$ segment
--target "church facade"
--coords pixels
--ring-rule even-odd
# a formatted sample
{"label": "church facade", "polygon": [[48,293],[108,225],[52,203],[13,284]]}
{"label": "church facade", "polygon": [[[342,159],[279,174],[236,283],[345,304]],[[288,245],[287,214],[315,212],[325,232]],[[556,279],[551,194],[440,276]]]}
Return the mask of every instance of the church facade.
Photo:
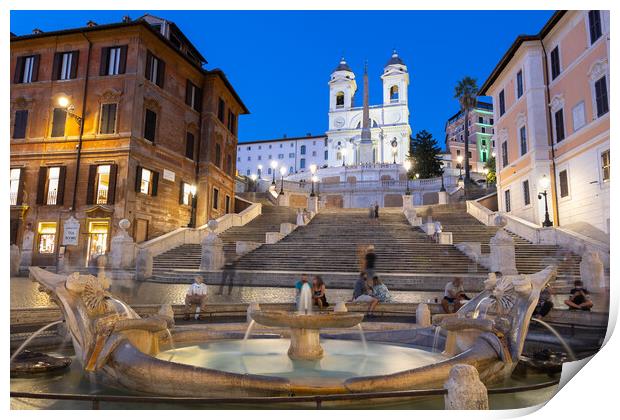
{"label": "church facade", "polygon": [[[365,71],[364,106],[355,106],[354,99],[358,89],[355,74],[343,58],[329,77],[329,93],[328,129],[324,136],[313,136],[273,139],[239,143],[237,150],[237,167],[240,175],[250,176],[255,175],[265,179],[271,176],[271,167],[274,162],[280,167],[286,167],[287,176],[307,172],[313,163],[319,168],[349,166],[364,164],[402,164],[409,152],[409,141],[411,133],[409,122],[408,92],[409,76],[407,67],[395,50],[384,67],[382,75],[383,100],[381,105],[368,105],[368,76]],[[364,117],[365,107],[368,115]],[[364,130],[365,120],[368,127]]]}

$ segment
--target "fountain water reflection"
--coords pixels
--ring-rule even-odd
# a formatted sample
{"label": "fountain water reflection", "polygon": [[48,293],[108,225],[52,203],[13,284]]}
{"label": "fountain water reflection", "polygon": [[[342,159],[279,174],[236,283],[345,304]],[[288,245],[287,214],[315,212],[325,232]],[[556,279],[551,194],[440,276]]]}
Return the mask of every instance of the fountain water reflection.
{"label": "fountain water reflection", "polygon": [[532,317],[531,321],[539,324],[546,328],[550,332],[555,336],[565,350],[572,361],[576,361],[577,359],[574,353],[568,344],[561,336],[552,326],[545,322],[537,318]]}
{"label": "fountain water reflection", "polygon": [[433,343],[432,348],[432,352],[434,353],[438,352],[439,337],[441,332],[441,328],[440,326],[436,326],[435,329]]}

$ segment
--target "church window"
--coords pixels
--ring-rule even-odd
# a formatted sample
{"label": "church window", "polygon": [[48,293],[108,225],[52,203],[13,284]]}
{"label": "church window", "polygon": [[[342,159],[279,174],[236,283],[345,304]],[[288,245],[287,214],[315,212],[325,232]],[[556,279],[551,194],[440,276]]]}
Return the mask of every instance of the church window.
{"label": "church window", "polygon": [[398,86],[395,85],[390,88],[390,102],[394,103],[399,101],[399,95]]}
{"label": "church window", "polygon": [[336,94],[336,107],[339,108],[343,108],[344,106],[344,92],[341,91]]}
{"label": "church window", "polygon": [[305,165],[306,161],[303,157],[300,161],[300,168],[303,169],[305,168]]}
{"label": "church window", "polygon": [[325,150],[324,153],[324,160],[328,160],[328,150]]}
{"label": "church window", "polygon": [[306,153],[306,146],[304,145],[302,145],[300,149],[300,153],[303,155],[307,154]]}

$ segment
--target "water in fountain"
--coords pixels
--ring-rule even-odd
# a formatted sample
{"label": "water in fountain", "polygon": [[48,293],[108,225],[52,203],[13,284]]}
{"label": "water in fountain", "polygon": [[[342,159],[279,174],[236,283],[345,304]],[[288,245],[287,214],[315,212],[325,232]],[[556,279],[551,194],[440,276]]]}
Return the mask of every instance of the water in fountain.
{"label": "water in fountain", "polygon": [[535,322],[541,325],[547,329],[547,330],[553,334],[563,347],[572,361],[576,361],[577,359],[574,353],[568,344],[561,336],[552,326],[545,322],[537,318],[531,318],[531,321]]}
{"label": "water in fountain", "polygon": [[255,324],[255,320],[251,320],[245,333],[242,344],[241,349],[241,353],[245,353],[245,349],[247,342],[248,338],[249,338],[253,328]]}
{"label": "water in fountain", "polygon": [[432,350],[433,353],[438,352],[439,336],[440,336],[441,328],[440,326],[436,326],[435,329],[434,337],[433,341]]}
{"label": "water in fountain", "polygon": [[472,319],[477,319],[481,314],[483,319],[484,318],[485,318],[488,311],[491,306],[494,302],[494,300],[490,297],[485,297],[479,301],[472,315]]}
{"label": "water in fountain", "polygon": [[16,350],[13,354],[10,359],[10,362],[13,362],[14,360],[29,343],[40,334],[44,331],[51,327],[59,324],[65,321],[63,320],[59,320],[50,323],[44,326],[35,332]]}
{"label": "water in fountain", "polygon": [[312,313],[312,291],[308,283],[303,283],[300,293],[298,305],[298,313],[307,315]]}
{"label": "water in fountain", "polygon": [[358,324],[357,327],[359,331],[360,335],[360,337],[364,351],[364,355],[368,353],[368,347],[364,332],[361,324]]}
{"label": "water in fountain", "polygon": [[170,357],[167,361],[171,361],[176,354],[176,349],[173,337],[169,328],[166,328],[166,332],[169,342],[171,352],[170,353]]}

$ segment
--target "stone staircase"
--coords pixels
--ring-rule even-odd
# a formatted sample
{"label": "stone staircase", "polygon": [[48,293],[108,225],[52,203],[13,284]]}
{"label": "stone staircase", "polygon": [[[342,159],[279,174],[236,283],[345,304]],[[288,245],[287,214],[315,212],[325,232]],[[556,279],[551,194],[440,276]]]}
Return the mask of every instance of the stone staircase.
{"label": "stone staircase", "polygon": [[[296,223],[296,209],[285,207],[274,206],[269,204],[262,207],[262,214],[244,226],[233,227],[223,232],[220,236],[224,243],[224,248],[226,259],[236,259],[236,241],[265,242],[265,232],[280,231],[280,223]],[[185,244],[154,257],[153,262],[153,277],[166,277],[174,269],[180,268],[194,270],[199,270],[201,254],[200,244]]]}
{"label": "stone staircase", "polygon": [[241,193],[236,193],[236,196],[251,202],[258,203],[262,204],[262,206],[273,206],[275,201],[269,198],[270,193],[266,192],[245,192]]}
{"label": "stone staircase", "polygon": [[[554,245],[539,245],[533,244],[523,238],[509,232],[515,242],[516,265],[519,273],[528,274],[543,270],[547,265],[558,264],[558,279],[555,286],[563,288],[572,286],[572,282],[580,276],[579,269],[581,257]],[[465,203],[437,205],[428,208],[428,214],[422,217],[424,222],[429,213],[434,221],[440,221],[445,232],[452,232],[454,245],[463,242],[480,242],[482,253],[490,253],[489,241],[496,233],[499,227],[484,225],[475,218],[467,213]]]}
{"label": "stone staircase", "polygon": [[294,232],[275,244],[265,245],[242,257],[238,263],[238,270],[309,272],[356,273],[360,271],[360,264],[357,252],[359,246],[373,244],[377,255],[377,271],[381,273],[416,273],[451,274],[472,272],[477,273],[487,271],[482,267],[477,265],[451,245],[441,245],[433,243],[421,232],[410,226],[400,209],[381,209],[379,222],[370,221],[367,209],[322,210],[307,226],[297,228]]}

